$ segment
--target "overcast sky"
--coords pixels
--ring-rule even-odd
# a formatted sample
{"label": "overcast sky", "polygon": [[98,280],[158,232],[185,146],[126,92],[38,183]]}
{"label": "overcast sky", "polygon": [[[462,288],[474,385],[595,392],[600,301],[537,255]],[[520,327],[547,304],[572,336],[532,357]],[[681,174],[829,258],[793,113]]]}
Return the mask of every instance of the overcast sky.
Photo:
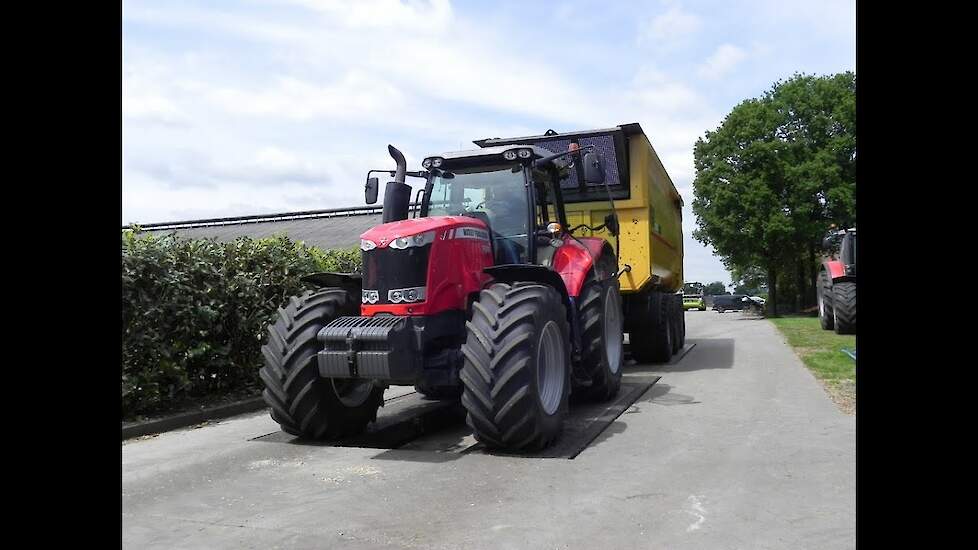
{"label": "overcast sky", "polygon": [[363,205],[362,183],[368,168],[393,168],[385,147],[390,142],[405,152],[411,170],[428,154],[474,147],[471,140],[607,127],[636,121],[642,125],[686,203],[684,212],[685,280],[730,283],[730,277],[711,249],[692,240],[693,143],[708,130],[715,129],[732,107],[745,98],[759,96],[776,81],[797,72],[828,74],[855,69],[855,0],[788,1],[548,1],[353,0],[123,1],[123,109],[122,224]]}

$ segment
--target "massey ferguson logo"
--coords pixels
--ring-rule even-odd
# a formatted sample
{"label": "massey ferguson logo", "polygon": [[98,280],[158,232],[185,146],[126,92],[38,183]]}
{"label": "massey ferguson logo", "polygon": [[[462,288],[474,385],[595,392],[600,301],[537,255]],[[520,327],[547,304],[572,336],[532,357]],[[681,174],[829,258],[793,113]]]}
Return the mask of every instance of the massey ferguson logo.
{"label": "massey ferguson logo", "polygon": [[381,238],[379,242],[381,246],[385,245],[387,243],[388,239],[386,238]]}

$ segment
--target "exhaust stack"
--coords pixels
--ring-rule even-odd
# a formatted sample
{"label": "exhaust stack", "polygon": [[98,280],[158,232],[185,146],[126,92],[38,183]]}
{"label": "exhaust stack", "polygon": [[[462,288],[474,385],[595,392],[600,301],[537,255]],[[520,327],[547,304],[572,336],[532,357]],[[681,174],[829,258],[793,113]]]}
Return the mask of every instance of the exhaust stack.
{"label": "exhaust stack", "polygon": [[396,161],[396,170],[393,181],[388,182],[386,186],[383,206],[382,223],[387,223],[407,219],[410,204],[411,186],[405,184],[406,162],[404,155],[392,145],[388,145],[388,149],[391,156]]}

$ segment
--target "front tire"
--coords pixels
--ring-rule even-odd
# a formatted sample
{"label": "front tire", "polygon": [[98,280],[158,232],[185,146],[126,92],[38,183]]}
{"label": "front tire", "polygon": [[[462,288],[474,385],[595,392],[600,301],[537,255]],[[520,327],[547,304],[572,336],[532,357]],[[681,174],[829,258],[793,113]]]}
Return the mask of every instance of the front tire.
{"label": "front tire", "polygon": [[471,320],[466,323],[467,338],[461,349],[465,359],[460,375],[464,388],[461,401],[467,412],[466,420],[477,440],[489,447],[517,451],[543,449],[558,436],[567,412],[570,389],[570,361],[569,328],[565,307],[559,293],[553,288],[542,284],[517,282],[513,284],[496,283],[481,292],[478,301],[473,304]]}
{"label": "front tire", "polygon": [[833,300],[834,327],[837,334],[856,334],[856,283],[852,282],[839,282],[834,284],[832,288]]}
{"label": "front tire", "polygon": [[262,396],[271,410],[271,417],[280,424],[283,431],[299,437],[315,439],[332,439],[362,432],[368,423],[376,419],[377,408],[383,403],[383,390],[366,381],[321,378],[318,371],[317,353],[323,347],[316,337],[321,328],[339,316],[359,314],[358,304],[344,289],[326,288],[291,297],[287,306],[279,309],[277,320],[268,327],[268,342],[260,348],[266,364],[258,373],[265,386]]}

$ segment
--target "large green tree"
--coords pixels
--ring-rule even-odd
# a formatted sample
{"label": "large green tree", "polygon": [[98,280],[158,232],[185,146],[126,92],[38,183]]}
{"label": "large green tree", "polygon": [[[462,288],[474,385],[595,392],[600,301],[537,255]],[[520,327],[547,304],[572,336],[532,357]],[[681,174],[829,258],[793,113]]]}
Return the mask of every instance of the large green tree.
{"label": "large green tree", "polygon": [[779,275],[794,276],[791,287],[796,291],[796,304],[813,301],[817,245],[831,222],[847,227],[855,224],[855,74],[847,72],[823,77],[798,74],[785,81],[778,81],[762,97],[744,100],[729,113],[719,128],[698,139],[694,149],[695,174],[693,210],[699,225],[693,236],[702,243],[712,245],[728,269],[741,273],[760,268],[766,273],[772,313],[777,314]]}

